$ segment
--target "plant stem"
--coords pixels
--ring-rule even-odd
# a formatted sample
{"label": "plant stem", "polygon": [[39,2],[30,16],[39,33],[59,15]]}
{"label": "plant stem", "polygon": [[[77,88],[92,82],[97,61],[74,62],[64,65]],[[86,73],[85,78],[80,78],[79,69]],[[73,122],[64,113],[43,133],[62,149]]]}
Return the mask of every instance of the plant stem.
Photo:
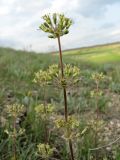
{"label": "plant stem", "polygon": [[[97,148],[98,144],[97,142],[98,138],[98,133],[97,128],[98,130],[97,125],[97,123],[99,118],[99,114],[98,101],[98,95],[96,98],[96,126],[95,139],[95,148]],[[95,159],[97,160],[98,158],[98,151],[96,149],[95,153]],[[97,94],[99,91],[99,85],[100,84],[96,83],[96,88]]]}
{"label": "plant stem", "polygon": [[71,155],[71,160],[74,160],[74,156],[72,144],[72,140],[70,138],[69,142],[69,146]]}
{"label": "plant stem", "polygon": [[68,112],[67,103],[67,99],[66,88],[63,88],[64,98],[64,107],[65,105],[64,109],[65,117],[66,123],[68,119]]}
{"label": "plant stem", "polygon": [[63,79],[64,77],[64,72],[63,65],[62,52],[61,46],[60,37],[58,35],[58,39],[59,51],[59,55],[60,61],[61,73]]}
{"label": "plant stem", "polygon": [[[44,124],[45,130],[45,142],[47,145],[48,141],[48,130],[47,125],[47,121],[46,118],[44,123],[46,124]],[[44,86],[44,111],[46,114],[46,91]]]}
{"label": "plant stem", "polygon": [[13,150],[14,156],[14,160],[17,160],[16,153],[16,117],[14,117],[13,122],[13,130],[14,128],[13,136]]}
{"label": "plant stem", "polygon": [[[59,53],[60,63],[61,73],[63,80],[64,78],[64,70],[63,66],[62,53],[61,46],[60,37],[58,37]],[[68,113],[67,100],[66,88],[64,87],[63,87],[64,101],[64,109],[65,119],[67,123],[68,117]]]}
{"label": "plant stem", "polygon": [[[64,101],[64,112],[65,120],[67,123],[68,119],[68,111],[67,98],[66,87],[63,87]],[[62,52],[61,47],[60,36],[58,36],[58,40],[59,50],[59,54],[60,62],[61,74],[63,80],[64,78],[64,69],[63,65]],[[73,149],[72,145],[72,141],[70,139],[69,141],[69,145],[71,157],[71,160],[74,160]]]}

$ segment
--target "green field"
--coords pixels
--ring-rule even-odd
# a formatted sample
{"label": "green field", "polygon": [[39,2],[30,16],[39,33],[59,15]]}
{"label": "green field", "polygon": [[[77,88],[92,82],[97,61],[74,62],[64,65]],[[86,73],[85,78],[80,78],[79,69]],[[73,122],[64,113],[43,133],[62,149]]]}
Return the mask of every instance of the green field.
{"label": "green field", "polygon": [[[58,63],[58,53],[35,54],[34,52],[18,51],[12,49],[6,48],[0,48],[0,85],[4,93],[6,89],[18,91],[20,95],[24,95],[32,88],[31,86],[33,85],[32,80],[34,76],[34,72],[36,72],[40,69],[44,69],[48,67],[49,65],[54,63]],[[87,48],[73,50],[65,51],[63,53],[63,59],[64,63],[68,63],[75,64],[79,66],[82,72],[86,72],[87,70],[94,71],[104,72],[111,75],[115,81],[119,82],[120,80],[120,45],[119,43],[117,44],[112,44],[103,46],[99,46]]]}
{"label": "green field", "polygon": [[[17,70],[23,69],[22,68],[27,70],[28,69],[28,67],[30,71],[29,72],[32,70],[47,66],[48,63],[48,65],[55,62],[56,64],[57,60],[57,56],[58,54],[51,53],[43,54],[35,54],[34,52],[18,51],[11,49],[4,48],[0,48],[0,62],[1,72],[3,72],[6,68],[6,71],[10,71],[14,72],[15,68]],[[100,64],[101,66],[105,64],[109,64],[118,63],[119,65],[120,59],[120,43],[116,44],[111,44],[109,45],[92,47],[88,48],[78,49],[66,51],[63,52],[65,62],[78,63],[76,64],[80,65],[84,63],[84,65],[89,64]],[[29,66],[29,65],[32,66],[29,68]]]}

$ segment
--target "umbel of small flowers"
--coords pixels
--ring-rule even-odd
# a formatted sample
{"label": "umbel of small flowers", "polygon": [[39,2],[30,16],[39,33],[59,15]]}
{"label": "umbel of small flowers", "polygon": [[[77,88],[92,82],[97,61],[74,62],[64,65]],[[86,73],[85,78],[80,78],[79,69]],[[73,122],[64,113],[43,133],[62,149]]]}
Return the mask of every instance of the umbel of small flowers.
{"label": "umbel of small flowers", "polygon": [[41,68],[39,71],[35,72],[33,82],[37,84],[41,87],[43,88],[44,87],[51,85],[55,86],[59,88],[64,87],[70,87],[76,85],[79,81],[80,73],[80,69],[76,66],[70,64],[66,64],[62,67],[64,67],[64,77],[65,78],[61,77],[61,70],[59,66],[60,65],[54,64],[47,67],[49,68],[45,70],[41,70]]}
{"label": "umbel of small flowers", "polygon": [[[88,125],[89,129],[93,131],[94,134],[96,131],[98,132],[102,131],[104,125],[104,121],[103,120],[99,120],[97,121],[93,119],[91,119],[88,123]],[[97,127],[96,128],[96,126],[97,126]]]}
{"label": "umbel of small flowers", "polygon": [[16,103],[15,104],[7,105],[7,109],[6,110],[8,114],[10,117],[14,117],[17,118],[21,113],[25,111],[25,109],[24,105],[23,105]]}
{"label": "umbel of small flowers", "polygon": [[62,136],[66,141],[71,140],[74,138],[77,138],[79,134],[77,130],[77,129],[79,126],[79,122],[75,117],[69,116],[68,117],[68,121],[66,122],[62,117],[57,119],[55,122],[56,127],[59,129],[61,129]]}
{"label": "umbel of small flowers", "polygon": [[33,82],[38,84],[39,86],[43,87],[48,85],[52,85],[56,87],[57,88],[61,88],[65,87],[68,88],[74,86],[79,82],[80,70],[77,66],[73,66],[69,64],[65,64],[64,67],[64,77],[61,77],[61,71],[58,65],[56,64],[54,64],[50,66],[49,67],[47,70],[39,70],[39,71],[35,73],[35,76]]}
{"label": "umbel of small flowers", "polygon": [[103,73],[99,73],[95,72],[94,74],[93,72],[91,79],[92,77],[92,81],[93,79],[97,86],[98,86],[100,82],[104,80],[105,79],[105,75]]}
{"label": "umbel of small flowers", "polygon": [[45,144],[41,143],[37,145],[38,150],[37,148],[37,154],[41,156],[40,157],[46,160],[47,160],[52,156],[55,149],[53,148],[48,144]]}
{"label": "umbel of small flowers", "polygon": [[51,38],[57,38],[64,35],[69,33],[69,30],[68,30],[72,23],[72,20],[64,16],[64,14],[61,14],[53,13],[52,17],[50,14],[46,15],[45,15],[42,17],[44,21],[44,23],[40,25],[40,27],[39,28],[45,32],[49,33],[48,37]]}
{"label": "umbel of small flowers", "polygon": [[49,119],[52,114],[54,111],[54,106],[51,104],[47,104],[45,108],[44,105],[45,104],[41,104],[37,106],[36,105],[35,109],[37,116],[38,117],[45,121],[48,121],[49,123]]}
{"label": "umbel of small flowers", "polygon": [[12,139],[13,145],[12,143],[13,151],[13,159],[16,160],[17,160],[17,154],[16,145],[17,137],[18,137],[23,134],[24,134],[25,131],[26,130],[21,128],[17,129],[16,126],[16,121],[19,115],[25,111],[25,107],[23,105],[16,103],[15,104],[9,105],[7,105],[6,110],[6,111],[8,114],[8,115],[11,119],[11,121],[8,121],[11,123],[12,127],[10,130],[7,130],[6,128],[5,133],[7,133],[10,139]]}
{"label": "umbel of small flowers", "polygon": [[45,87],[51,83],[51,77],[47,71],[39,70],[40,71],[36,72],[34,77],[33,82],[39,84],[39,86],[44,87]]}
{"label": "umbel of small flowers", "polygon": [[49,75],[50,75],[52,83],[52,85],[56,86],[58,88],[67,88],[75,86],[79,81],[80,71],[80,70],[77,66],[73,66],[69,64],[66,64],[63,66],[64,70],[64,77],[61,77],[61,71],[58,65],[54,64],[54,65],[49,66],[48,71]]}

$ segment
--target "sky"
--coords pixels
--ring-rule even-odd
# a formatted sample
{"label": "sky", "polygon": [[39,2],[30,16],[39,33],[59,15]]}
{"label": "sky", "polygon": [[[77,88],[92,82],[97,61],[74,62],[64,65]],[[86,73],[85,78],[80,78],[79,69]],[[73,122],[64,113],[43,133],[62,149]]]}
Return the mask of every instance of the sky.
{"label": "sky", "polygon": [[41,18],[44,14],[57,12],[60,13],[64,13],[67,17],[71,18],[74,22],[70,29],[70,33],[67,35],[61,38],[62,44],[63,49],[77,48],[81,47],[113,42],[120,41],[120,0],[28,0],[0,0],[0,46],[13,48],[18,49],[25,49],[29,51],[44,52],[53,51],[58,49],[57,41],[52,39],[48,39],[47,34],[38,29],[41,23],[43,22]]}

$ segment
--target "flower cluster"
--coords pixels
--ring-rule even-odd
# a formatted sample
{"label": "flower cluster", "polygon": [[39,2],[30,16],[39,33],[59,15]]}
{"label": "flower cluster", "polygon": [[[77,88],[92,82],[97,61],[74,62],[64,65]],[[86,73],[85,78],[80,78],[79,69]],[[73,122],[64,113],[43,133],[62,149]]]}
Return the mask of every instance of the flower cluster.
{"label": "flower cluster", "polygon": [[49,33],[51,34],[47,37],[52,38],[56,38],[64,35],[69,33],[68,28],[69,30],[69,28],[72,24],[72,20],[68,18],[65,17],[64,14],[60,14],[54,13],[52,17],[51,16],[50,14],[46,15],[45,15],[42,17],[45,22],[42,24],[41,24],[39,28],[43,31]]}
{"label": "flower cluster", "polygon": [[93,73],[92,76],[92,78],[95,82],[97,84],[101,81],[105,79],[105,77],[103,73]]}
{"label": "flower cluster", "polygon": [[55,77],[58,78],[61,72],[60,73],[59,66],[56,64],[52,64],[54,65],[49,66],[48,71],[50,76],[53,78]]}
{"label": "flower cluster", "polygon": [[51,148],[49,144],[43,144],[41,143],[37,145],[38,150],[38,154],[42,157],[40,158],[48,159],[53,155],[54,149],[55,148]]}
{"label": "flower cluster", "polygon": [[48,104],[44,106],[44,104],[41,104],[37,106],[36,105],[35,110],[37,114],[37,116],[41,117],[43,119],[48,119],[53,112],[54,110],[54,106],[52,104]]}
{"label": "flower cluster", "polygon": [[62,138],[63,137],[65,139],[72,139],[74,136],[74,138],[78,136],[78,134],[76,128],[80,126],[79,125],[78,119],[77,121],[74,117],[70,117],[69,115],[67,122],[62,118],[59,119],[55,121],[56,126],[59,130],[60,128],[63,134]]}
{"label": "flower cluster", "polygon": [[103,130],[104,122],[103,120],[96,120],[98,121],[91,119],[93,120],[90,120],[88,124],[89,128],[93,130],[94,133],[95,131],[95,133],[100,131],[102,128]]}
{"label": "flower cluster", "polygon": [[71,64],[65,64],[64,67],[64,77],[65,78],[61,77],[61,71],[58,65],[51,65],[48,70],[49,73],[52,78],[53,85],[56,85],[58,87],[69,87],[74,85],[78,83],[76,82],[79,82],[80,69],[78,67],[70,65]]}
{"label": "flower cluster", "polygon": [[48,72],[47,71],[39,70],[39,71],[35,73],[35,77],[33,81],[35,83],[39,84],[41,86],[45,86],[50,84],[51,78]]}
{"label": "flower cluster", "polygon": [[[79,76],[80,72],[80,69],[78,67],[70,65],[71,64],[65,64],[64,67],[64,76],[67,78],[71,77],[75,78]],[[49,67],[49,72],[51,76],[55,77],[59,77],[59,76],[61,72],[58,65],[54,64],[50,66]]]}
{"label": "flower cluster", "polygon": [[64,67],[64,79],[61,75],[61,71],[58,65],[56,64],[54,64],[50,66],[49,67],[46,71],[43,71],[41,70],[36,73],[35,72],[35,77],[33,81],[34,82],[40,85],[41,86],[49,85],[53,85],[59,88],[64,87],[70,87],[78,83],[79,81],[80,69],[78,67],[70,65],[71,64],[65,64]]}
{"label": "flower cluster", "polygon": [[16,138],[19,136],[23,135],[25,133],[25,129],[23,128],[19,128],[17,131],[16,129],[13,131],[8,131],[7,128],[4,132],[9,136],[9,138],[17,137]]}
{"label": "flower cluster", "polygon": [[94,90],[90,92],[91,97],[96,97],[94,98],[99,97],[103,95],[103,91],[99,90],[98,91]]}
{"label": "flower cluster", "polygon": [[25,107],[24,109],[24,105],[19,104],[15,103],[16,104],[8,105],[7,106],[6,110],[10,117],[15,117],[19,116],[23,111],[24,113]]}

